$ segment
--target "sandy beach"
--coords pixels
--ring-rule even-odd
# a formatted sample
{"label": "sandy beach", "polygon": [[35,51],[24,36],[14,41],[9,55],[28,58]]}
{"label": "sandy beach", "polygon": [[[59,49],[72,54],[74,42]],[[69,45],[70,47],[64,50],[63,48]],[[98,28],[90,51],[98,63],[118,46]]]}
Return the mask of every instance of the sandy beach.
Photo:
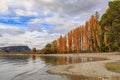
{"label": "sandy beach", "polygon": [[49,56],[71,56],[71,57],[76,55],[78,57],[92,57],[101,58],[105,58],[109,60],[96,61],[92,62],[79,63],[75,64],[73,64],[56,66],[51,69],[47,72],[51,73],[56,74],[61,74],[76,75],[81,75],[85,76],[98,77],[103,79],[101,80],[120,80],[120,73],[116,73],[111,71],[109,71],[105,68],[105,64],[111,62],[113,62],[120,61],[120,53],[118,52],[114,52],[112,53],[90,53],[74,54],[56,54],[46,55]]}

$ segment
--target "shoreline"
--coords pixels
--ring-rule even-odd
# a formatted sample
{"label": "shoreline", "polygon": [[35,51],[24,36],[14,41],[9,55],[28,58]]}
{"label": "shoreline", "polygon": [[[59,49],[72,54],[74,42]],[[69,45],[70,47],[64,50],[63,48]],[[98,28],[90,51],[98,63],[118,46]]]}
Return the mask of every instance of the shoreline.
{"label": "shoreline", "polygon": [[[51,69],[47,71],[50,73],[55,74],[59,74],[72,75],[76,75],[80,76],[81,75],[91,77],[97,77],[102,79],[103,80],[120,80],[120,73],[112,72],[113,71],[108,71],[106,67],[105,69],[105,64],[111,62],[113,62],[120,61],[120,53],[118,52],[114,52],[112,53],[95,54],[95,53],[90,54],[86,53],[88,54],[79,54],[76,56],[81,57],[90,57],[105,58],[109,60],[95,61],[92,62],[78,63],[65,65],[55,66]],[[68,56],[73,56],[75,55],[71,55],[71,54]],[[63,56],[62,55],[59,55],[59,56]],[[64,56],[65,56],[67,55],[63,55]]]}

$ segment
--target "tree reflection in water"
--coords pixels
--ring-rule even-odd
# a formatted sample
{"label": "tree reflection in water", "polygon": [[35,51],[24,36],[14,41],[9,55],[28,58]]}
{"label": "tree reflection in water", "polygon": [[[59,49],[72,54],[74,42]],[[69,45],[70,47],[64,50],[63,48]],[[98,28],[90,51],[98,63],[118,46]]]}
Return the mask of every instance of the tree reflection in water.
{"label": "tree reflection in water", "polygon": [[99,58],[85,57],[68,57],[70,56],[64,57],[52,57],[49,56],[45,57],[41,57],[42,60],[46,62],[44,63],[49,63],[53,65],[60,65],[71,64],[84,62],[88,62],[95,61],[104,60],[106,59]]}

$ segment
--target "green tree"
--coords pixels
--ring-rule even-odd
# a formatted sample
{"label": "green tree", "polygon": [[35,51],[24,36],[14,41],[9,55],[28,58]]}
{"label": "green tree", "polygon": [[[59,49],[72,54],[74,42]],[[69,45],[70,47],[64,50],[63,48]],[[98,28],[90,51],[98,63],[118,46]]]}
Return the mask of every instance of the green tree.
{"label": "green tree", "polygon": [[36,48],[34,47],[32,50],[32,52],[37,52]]}
{"label": "green tree", "polygon": [[[107,13],[105,13],[102,17],[100,21],[101,29],[102,27],[102,34],[101,36],[102,42],[105,42],[104,41],[105,32],[106,33],[107,45],[104,43],[103,43],[103,44],[102,47],[103,45],[106,46],[109,48],[109,51],[120,51],[120,45],[119,47],[120,43],[120,1],[118,0],[114,0],[116,1],[110,1],[109,3],[109,7]],[[106,26],[108,29],[109,30],[106,30]]]}
{"label": "green tree", "polygon": [[46,44],[44,48],[40,50],[40,53],[43,54],[51,54],[52,53],[51,48],[51,44],[49,43],[47,44]]}
{"label": "green tree", "polygon": [[52,41],[51,46],[51,50],[53,53],[57,53],[58,51],[58,47],[57,40],[53,40],[55,41]]}

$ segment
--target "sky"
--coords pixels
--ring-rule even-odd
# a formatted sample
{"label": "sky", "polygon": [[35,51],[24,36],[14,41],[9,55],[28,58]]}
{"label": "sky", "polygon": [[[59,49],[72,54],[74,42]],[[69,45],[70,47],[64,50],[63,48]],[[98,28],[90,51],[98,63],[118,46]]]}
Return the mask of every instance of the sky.
{"label": "sky", "polygon": [[0,47],[6,46],[25,45],[29,46],[30,48],[37,47],[35,48],[40,49],[42,48],[48,43],[56,39],[61,35],[65,34],[72,29],[79,26],[84,24],[90,17],[93,13],[94,15],[97,10],[101,16],[104,13],[108,6],[108,2],[111,0],[0,0]]}

